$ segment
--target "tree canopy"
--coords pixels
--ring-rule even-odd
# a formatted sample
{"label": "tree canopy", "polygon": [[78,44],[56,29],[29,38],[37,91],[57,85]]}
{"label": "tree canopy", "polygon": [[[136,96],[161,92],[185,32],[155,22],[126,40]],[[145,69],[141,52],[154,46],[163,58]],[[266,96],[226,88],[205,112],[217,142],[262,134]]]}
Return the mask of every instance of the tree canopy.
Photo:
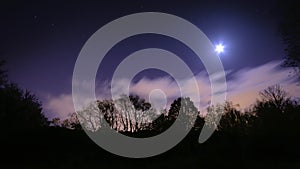
{"label": "tree canopy", "polygon": [[285,52],[286,50],[286,55],[285,59],[284,66],[291,67],[294,69],[294,73],[297,77],[299,81],[300,79],[300,9],[299,11],[300,6],[298,2],[296,1],[293,2],[289,1],[285,2],[285,0],[282,5],[286,7],[284,10],[284,14],[282,19],[280,23],[279,29],[283,40],[286,45]]}
{"label": "tree canopy", "polygon": [[0,124],[3,129],[35,129],[44,126],[48,125],[48,121],[42,112],[42,106],[40,102],[34,94],[27,90],[23,90],[16,85],[17,84],[7,82],[7,75],[5,70],[3,70],[3,66],[4,62],[2,60],[0,63],[0,81],[1,85],[0,90]]}

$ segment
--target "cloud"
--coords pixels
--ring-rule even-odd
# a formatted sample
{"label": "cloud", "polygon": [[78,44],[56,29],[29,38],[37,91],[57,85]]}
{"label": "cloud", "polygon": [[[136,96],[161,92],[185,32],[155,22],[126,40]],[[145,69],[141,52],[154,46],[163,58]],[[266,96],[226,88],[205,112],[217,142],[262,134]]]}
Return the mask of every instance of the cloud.
{"label": "cloud", "polygon": [[[171,77],[165,77],[154,79],[149,80],[151,79],[144,78],[134,84],[131,84],[130,89],[130,93],[139,95],[144,98],[148,100],[149,100],[149,95],[151,91],[159,89],[164,92],[164,94],[167,100],[167,109],[173,101],[175,99],[182,96],[183,97],[190,97],[199,109],[201,109],[201,106],[207,105],[207,102],[209,102],[210,91],[211,91],[210,87],[210,83],[206,73],[205,72],[201,72],[194,78],[187,78],[179,81],[182,81],[177,83],[177,82],[171,79]],[[199,95],[200,93],[200,99],[199,97],[198,93]]]}
{"label": "cloud", "polygon": [[[74,112],[75,112],[75,110],[72,95],[71,93],[63,93],[61,94],[56,96],[48,95],[46,96],[45,103],[43,107],[46,111],[47,116],[51,119],[57,117],[61,119],[65,119],[69,116],[68,115]],[[108,98],[109,88],[109,83],[106,81],[102,83],[97,83],[96,87],[99,94],[97,97],[99,99],[104,99]],[[91,87],[93,86],[91,82],[84,81],[80,82],[75,82],[74,86],[80,86],[81,91],[80,91],[79,95],[83,97],[78,97],[81,98],[88,98],[88,96],[86,96],[86,91],[90,91]],[[83,107],[92,102],[92,98],[84,101],[85,102],[80,105],[77,106],[79,107]]]}
{"label": "cloud", "polygon": [[[258,93],[269,86],[279,84],[293,97],[300,97],[300,86],[289,77],[290,69],[280,68],[281,61],[274,61],[256,67],[243,69],[236,72],[232,71],[231,72],[227,71],[227,75],[231,77],[227,79],[227,100],[231,101],[241,106],[241,108],[245,108],[253,104],[258,97]],[[124,84],[129,84],[129,91],[132,94],[136,94],[149,101],[150,92],[158,89],[164,92],[164,95],[167,99],[167,108],[175,98],[182,96],[189,97],[195,102],[196,102],[200,111],[205,111],[206,107],[210,104],[211,90],[210,82],[206,72],[201,72],[195,76],[197,86],[195,86],[194,79],[188,78],[182,80],[182,88],[184,91],[183,95],[180,91],[179,85],[170,77],[160,77],[155,79],[141,78],[138,82],[130,84],[128,79],[120,79],[116,80],[116,85],[114,91],[117,93],[126,94],[124,88]],[[48,97],[45,107],[48,111],[55,113],[61,118],[65,118],[69,113],[74,112],[72,98],[71,94],[62,94],[55,97]],[[97,84],[97,93],[98,99],[110,98],[110,83],[106,82]],[[82,86],[86,86],[86,90],[91,86],[87,82],[83,82]],[[197,91],[200,91],[200,100],[198,100]],[[217,74],[214,78],[218,78]]]}
{"label": "cloud", "polygon": [[46,103],[44,106],[44,107],[47,111],[50,117],[49,118],[59,117],[61,119],[65,119],[70,113],[74,112],[74,110],[72,98],[71,94],[62,94],[56,97],[50,96],[49,95]]}
{"label": "cloud", "polygon": [[277,84],[281,85],[289,94],[290,96],[295,97],[300,97],[300,88],[294,80],[294,79],[289,76],[290,69],[286,68],[280,68],[281,62],[277,61],[274,61],[257,67],[244,69],[237,72],[232,75],[233,78],[227,82],[228,88],[228,100],[232,101],[239,104],[243,109],[252,104],[253,104],[258,97],[258,93],[269,86]]}

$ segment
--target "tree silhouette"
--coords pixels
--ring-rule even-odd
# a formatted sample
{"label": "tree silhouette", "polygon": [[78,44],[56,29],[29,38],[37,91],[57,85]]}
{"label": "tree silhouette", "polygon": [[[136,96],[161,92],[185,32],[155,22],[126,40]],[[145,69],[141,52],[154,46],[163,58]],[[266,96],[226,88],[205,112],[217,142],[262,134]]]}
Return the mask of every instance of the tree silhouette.
{"label": "tree silhouette", "polygon": [[187,129],[194,127],[195,121],[190,121],[191,118],[192,120],[195,116],[195,118],[200,117],[197,109],[194,104],[189,97],[180,98],[181,98],[176,99],[171,105],[168,115],[168,124],[167,122],[168,127],[176,120],[180,112],[181,114],[182,112],[182,118],[178,120],[182,123],[186,126]]}
{"label": "tree silhouette", "polygon": [[3,69],[4,64],[5,66],[5,61],[4,60],[0,60],[0,86],[1,88],[4,87],[5,84],[7,84],[7,71]]}
{"label": "tree silhouette", "polygon": [[[121,95],[118,99],[114,100],[109,99],[101,100],[96,101],[95,103],[91,103],[82,110],[77,112],[78,122],[81,122],[86,129],[94,132],[98,130],[106,124],[113,129],[117,131],[124,132],[137,132],[143,130],[149,129],[153,118],[156,117],[155,112],[157,111],[152,108],[150,103],[147,102],[143,99],[138,96],[131,96]],[[67,119],[64,126],[68,126],[70,119]]]}
{"label": "tree silhouette", "polygon": [[299,7],[300,9],[299,3],[295,0],[292,4],[291,1],[287,1],[289,2],[282,2],[285,3],[281,5],[286,6],[284,10],[284,15],[283,19],[280,23],[280,32],[284,41],[286,45],[285,52],[286,50],[287,55],[285,58],[284,66],[290,67],[294,68],[294,72],[297,77],[298,75],[298,80],[300,80],[300,14]]}
{"label": "tree silhouette", "polygon": [[47,119],[42,112],[41,104],[34,94],[30,93],[28,90],[24,91],[17,86],[17,85],[12,83],[8,83],[6,79],[7,76],[5,72],[1,67],[0,76],[1,87],[0,90],[0,124],[2,128],[11,129],[32,129],[39,128],[43,126],[47,126],[49,124]]}
{"label": "tree silhouette", "polygon": [[240,135],[249,134],[248,129],[248,128],[252,126],[255,119],[256,119],[255,115],[251,112],[242,112],[239,110],[238,109],[239,105],[235,105],[231,102],[226,101],[224,104],[224,111],[220,120],[218,127],[219,130],[227,132],[237,134],[235,135]]}
{"label": "tree silhouette", "polygon": [[[103,121],[104,119],[104,113],[106,113],[107,112],[102,112],[100,111],[101,109],[99,105],[102,105],[102,102],[97,101],[96,103],[94,102],[93,102],[89,104],[80,111],[76,113],[78,120],[84,128],[85,129],[92,132],[95,132],[101,128],[101,126],[105,124]],[[106,103],[106,100],[104,100],[103,103]],[[107,109],[106,111],[108,111]]]}
{"label": "tree silhouette", "polygon": [[218,104],[216,105],[212,105],[207,108],[207,113],[205,117],[205,123],[206,121],[205,125],[206,125],[210,128],[218,130],[219,128],[217,127],[219,127],[217,122],[219,121],[224,113],[224,105],[222,104]]}
{"label": "tree silhouette", "polygon": [[[82,128],[76,113],[73,113],[69,115],[67,119],[63,120],[64,121],[60,124],[58,124],[65,128],[76,130],[82,130]],[[59,123],[61,122],[59,121],[58,121]]]}
{"label": "tree silhouette", "polygon": [[137,95],[130,95],[129,98],[130,102],[132,103],[136,110],[140,110],[145,111],[150,109],[151,108],[151,104],[145,101],[146,100],[141,98]]}
{"label": "tree silhouette", "polygon": [[50,121],[50,125],[51,125],[55,127],[60,127],[61,126],[61,122],[60,118],[56,117],[54,118]]}
{"label": "tree silhouette", "polygon": [[156,110],[154,110],[151,106],[151,104],[147,102],[143,99],[138,96],[132,96],[121,95],[120,97],[113,102],[113,108],[114,112],[107,115],[114,118],[115,123],[119,123],[116,126],[118,131],[123,131],[136,132],[147,129],[155,115]]}
{"label": "tree silhouette", "polygon": [[[278,85],[274,85],[269,87],[266,89],[260,92],[261,99],[255,103],[254,110],[257,116],[257,124],[263,133],[263,134],[274,135],[281,133],[281,134],[286,133],[292,129],[294,131],[291,126],[299,123],[291,119],[293,119],[298,116],[299,117],[299,107],[299,103],[292,100],[282,88]],[[299,118],[296,120],[300,120]]]}
{"label": "tree silhouette", "polygon": [[271,86],[266,89],[262,90],[264,91],[259,92],[259,94],[261,98],[261,103],[265,104],[265,106],[269,106],[274,107],[282,112],[288,102],[290,101],[290,97],[288,97],[287,92],[282,89],[279,85],[273,85],[275,86]]}

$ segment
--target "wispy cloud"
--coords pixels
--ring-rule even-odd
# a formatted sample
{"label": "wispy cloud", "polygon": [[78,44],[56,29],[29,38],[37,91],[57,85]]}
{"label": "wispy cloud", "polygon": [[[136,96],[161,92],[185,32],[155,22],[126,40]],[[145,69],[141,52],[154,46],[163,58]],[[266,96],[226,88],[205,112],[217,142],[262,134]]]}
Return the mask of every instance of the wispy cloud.
{"label": "wispy cloud", "polygon": [[295,97],[300,97],[300,86],[297,86],[297,82],[295,82],[293,78],[289,77],[290,69],[280,67],[281,62],[275,61],[257,67],[244,69],[237,72],[232,75],[233,76],[232,80],[227,81],[228,87],[228,99],[236,103],[239,103],[242,108],[246,107],[253,103],[258,97],[258,93],[269,86],[277,84],[281,85],[289,94],[290,96]]}
{"label": "wispy cloud", "polygon": [[[280,68],[281,61],[274,61],[252,68],[247,68],[234,72],[234,71],[230,73],[230,79],[227,79],[227,100],[240,104],[241,108],[245,108],[254,103],[258,96],[258,92],[272,85],[279,84],[293,97],[300,97],[300,86],[289,77],[289,73],[290,69],[286,69]],[[136,83],[130,84],[129,90],[131,94],[136,94],[149,101],[149,94],[156,89],[163,91],[167,99],[167,107],[177,97],[181,96],[179,85],[169,77],[160,77],[155,79],[151,79],[143,78]],[[202,72],[195,76],[196,84],[198,85],[198,89],[195,86],[192,78],[184,79],[183,86],[181,86],[186,92],[182,95],[191,97],[193,101],[198,102],[200,106],[200,110],[204,110],[210,103],[211,92],[211,88],[208,76],[206,72]],[[65,118],[69,113],[74,111],[71,94],[62,94],[55,97],[49,97],[47,102],[44,108],[48,111],[55,113],[61,118]],[[110,91],[110,83],[105,82],[97,86],[98,95],[98,99],[108,98]],[[122,92],[122,85],[130,79],[120,79],[115,83],[119,85],[115,86]],[[200,102],[197,98],[196,92],[199,90],[200,94]],[[85,83],[83,85],[88,87],[91,86]]]}
{"label": "wispy cloud", "polygon": [[58,118],[65,119],[70,113],[74,112],[74,108],[71,94],[61,94],[58,96],[48,96],[46,104],[44,104],[44,110],[45,108],[48,113],[49,111],[49,118],[60,117]]}

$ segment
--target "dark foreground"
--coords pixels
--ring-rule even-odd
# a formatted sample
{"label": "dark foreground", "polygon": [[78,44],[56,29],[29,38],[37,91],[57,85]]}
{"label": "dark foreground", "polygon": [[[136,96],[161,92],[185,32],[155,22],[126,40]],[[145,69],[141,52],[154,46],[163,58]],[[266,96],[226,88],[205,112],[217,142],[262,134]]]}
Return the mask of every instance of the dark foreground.
{"label": "dark foreground", "polygon": [[246,169],[290,169],[299,168],[300,164],[300,150],[299,146],[300,138],[296,133],[284,138],[277,136],[252,136],[238,136],[227,133],[215,132],[213,136],[204,144],[197,143],[198,132],[193,132],[184,140],[178,145],[171,150],[158,156],[144,159],[132,159],[120,157],[109,153],[99,147],[89,139],[87,135],[82,131],[69,130],[61,128],[50,128],[52,127],[35,131],[18,131],[2,132],[1,143],[1,161],[0,168],[39,168],[37,169],[46,168],[64,169],[73,168],[93,168],[112,169],[116,168],[129,169],[141,168],[146,169],[152,169],[197,168],[201,169],[226,168],[235,169],[233,168]]}

